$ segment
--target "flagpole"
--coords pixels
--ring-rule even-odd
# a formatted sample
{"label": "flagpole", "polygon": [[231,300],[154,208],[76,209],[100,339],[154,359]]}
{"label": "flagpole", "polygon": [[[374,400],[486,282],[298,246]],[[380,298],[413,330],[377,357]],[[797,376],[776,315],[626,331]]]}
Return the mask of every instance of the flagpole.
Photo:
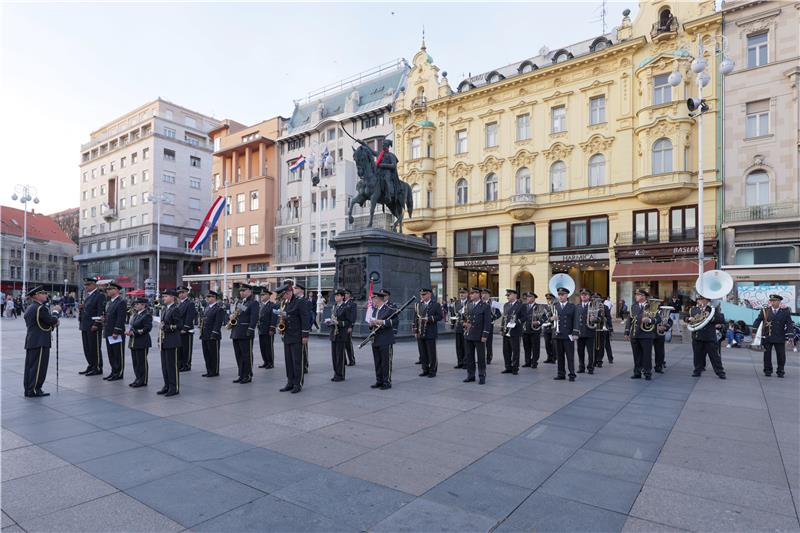
{"label": "flagpole", "polygon": [[[225,188],[224,192],[225,196],[224,201],[224,221],[223,244],[223,286],[222,290],[223,298],[228,294],[227,289],[227,243],[228,221],[228,211],[230,207],[228,204],[228,179],[226,175],[224,184]],[[223,170],[223,176],[224,174],[224,168]]]}

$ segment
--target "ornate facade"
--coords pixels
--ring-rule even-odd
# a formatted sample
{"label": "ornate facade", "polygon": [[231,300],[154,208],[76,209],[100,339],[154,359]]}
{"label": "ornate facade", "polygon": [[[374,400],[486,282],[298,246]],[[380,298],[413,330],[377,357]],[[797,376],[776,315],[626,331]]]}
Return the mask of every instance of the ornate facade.
{"label": "ornate facade", "polygon": [[[697,126],[688,115],[685,100],[697,92],[689,67],[690,54],[695,53],[698,34],[703,36],[710,73],[715,71],[719,59],[710,44],[721,31],[721,18],[712,1],[692,2],[643,1],[635,21],[625,12],[620,26],[609,33],[554,51],[543,48],[537,56],[461,81],[454,91],[423,45],[414,58],[405,91],[401,92],[392,115],[401,176],[414,190],[415,209],[405,228],[428,239],[437,251],[433,278],[440,296],[453,295],[459,286],[488,285],[495,294],[510,286],[544,295],[549,278],[556,272],[568,272],[579,285],[630,302],[634,288],[645,285],[654,294],[689,293],[697,275],[697,224],[705,225],[708,267],[715,266],[718,193],[721,183],[718,171],[718,90],[715,76],[702,95],[711,108],[704,117],[705,220],[697,221]],[[683,82],[675,88],[667,83],[667,76],[677,68],[683,73]]]}

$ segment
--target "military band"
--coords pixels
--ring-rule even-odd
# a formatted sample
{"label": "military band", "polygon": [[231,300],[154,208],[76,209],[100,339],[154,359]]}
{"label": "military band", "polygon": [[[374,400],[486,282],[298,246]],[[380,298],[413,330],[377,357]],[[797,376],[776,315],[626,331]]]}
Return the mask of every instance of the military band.
{"label": "military band", "polygon": [[[595,330],[594,359],[594,368],[601,368],[603,365],[604,356],[607,355],[609,363],[613,365],[613,354],[611,350],[610,342],[613,331],[613,322],[610,309],[604,304],[603,304],[599,321]],[[591,298],[603,301],[602,297],[599,293],[595,293]]]}
{"label": "military band", "polygon": [[629,316],[625,326],[625,338],[631,342],[634,364],[634,368],[631,379],[640,379],[644,376],[647,381],[652,380],[652,350],[656,327],[660,321],[659,314],[651,309],[652,305],[648,303],[650,296],[648,292],[643,289],[637,289],[634,294],[635,302],[631,307]]}
{"label": "military band", "polygon": [[458,369],[462,369],[466,368],[465,358],[464,319],[467,305],[469,301],[467,288],[460,288],[457,300],[453,303],[452,307],[449,311],[450,326],[454,331],[455,343],[455,347],[457,363],[454,368]]}
{"label": "military band", "polygon": [[[710,299],[698,293],[697,300],[697,305],[690,310],[687,322],[692,335],[692,343],[694,368],[693,377],[699,377],[706,368],[706,359],[709,360],[714,371],[720,379],[727,379],[722,363],[717,334],[717,326],[725,324],[724,316],[710,305]],[[696,324],[696,328],[692,328],[692,324]]]}
{"label": "military band", "polygon": [[179,368],[180,372],[186,372],[191,370],[194,330],[194,326],[197,315],[197,311],[193,301],[189,296],[190,290],[188,287],[179,287],[177,290],[179,299],[178,308],[183,325],[181,331],[181,346],[179,352]]}
{"label": "military band", "polygon": [[[655,373],[663,373],[666,366],[665,350],[666,336],[666,332],[671,330],[673,326],[673,321],[668,314],[662,313],[661,316],[661,321],[656,328],[656,335],[653,340],[654,362],[654,369]],[[666,307],[667,311],[674,308]]]}
{"label": "military band", "polygon": [[331,349],[332,365],[334,374],[330,381],[340,382],[345,380],[346,354],[345,356],[346,346],[350,338],[348,331],[352,331],[353,324],[355,320],[355,310],[345,302],[345,291],[341,289],[335,292],[334,297],[334,304],[331,313],[331,317],[325,320],[325,324],[329,326],[330,330],[329,336],[331,344]]}
{"label": "military band", "polygon": [[493,358],[493,344],[494,322],[502,318],[502,312],[498,309],[492,306],[491,293],[488,288],[484,288],[480,289],[481,300],[489,307],[491,315],[491,322],[488,335],[486,342],[486,364],[491,365]]}
{"label": "military band", "polygon": [[522,340],[524,356],[524,363],[522,367],[537,369],[540,357],[540,346],[542,329],[542,325],[546,319],[545,315],[541,307],[535,301],[538,296],[533,292],[528,292],[524,294],[526,300],[525,307],[526,320],[522,323]]}
{"label": "military band", "polygon": [[221,297],[220,293],[213,291],[208,291],[206,298],[207,304],[200,327],[200,336],[201,344],[206,370],[202,377],[219,377],[220,357],[220,348],[222,336],[221,329],[226,320],[227,314],[221,303]]}
{"label": "military band", "polygon": [[486,349],[492,327],[492,314],[491,305],[481,299],[481,288],[473,287],[469,293],[470,301],[467,305],[464,318],[465,361],[467,372],[467,377],[463,382],[476,382],[476,362],[477,366],[478,381],[481,385],[486,383]]}
{"label": "military band", "polygon": [[183,327],[182,319],[177,304],[177,291],[173,289],[165,289],[162,294],[163,306],[160,321],[160,345],[162,374],[165,385],[156,393],[170,397],[180,394],[180,378],[178,352],[181,346],[181,331]]}
{"label": "military band", "polygon": [[397,319],[394,306],[389,303],[390,293],[384,289],[373,294],[373,309],[371,317],[368,322],[371,330],[375,332],[372,342],[372,348],[376,379],[371,388],[387,390],[392,388],[392,370],[393,348],[395,341],[394,331],[397,325]]}
{"label": "military band", "polygon": [[262,359],[262,363],[258,368],[270,369],[274,368],[274,343],[275,327],[277,323],[277,318],[273,311],[276,307],[273,297],[274,293],[268,289],[262,287],[260,290],[261,304],[258,321],[259,341],[259,347]]}
{"label": "military band", "polygon": [[542,325],[542,337],[544,341],[545,350],[547,357],[543,363],[556,364],[555,346],[553,332],[554,332],[553,323],[551,320],[553,316],[553,310],[557,300],[554,294],[548,292],[545,296],[547,304],[544,314],[546,319]]}
{"label": "military band", "polygon": [[288,391],[294,394],[301,392],[304,382],[304,349],[307,345],[310,332],[310,321],[308,313],[308,308],[304,300],[296,296],[292,285],[287,285],[277,291],[280,303],[277,312],[278,322],[275,329],[281,336],[283,340],[287,383],[280,391],[284,392]]}
{"label": "military band", "polygon": [[350,289],[345,288],[344,291],[345,292],[344,303],[351,319],[351,326],[345,330],[346,339],[344,344],[347,361],[347,366],[355,366],[356,362],[353,345],[352,336],[353,328],[352,324],[355,324],[357,313],[357,305],[352,297],[352,293]]}
{"label": "military band", "polygon": [[442,310],[440,305],[432,299],[432,292],[430,288],[421,288],[420,293],[420,300],[415,309],[415,318],[412,326],[417,342],[419,356],[423,370],[418,376],[432,378],[436,376],[438,369],[437,343],[438,333],[438,323],[442,317]]}
{"label": "military band", "polygon": [[127,315],[127,306],[125,301],[119,294],[121,288],[118,284],[110,283],[106,289],[107,300],[105,312],[103,316],[103,336],[106,341],[106,345],[111,372],[102,379],[109,381],[123,380],[125,358],[124,353],[124,342],[125,326]]}
{"label": "military band", "polygon": [[150,333],[152,329],[152,316],[148,310],[149,299],[143,297],[139,297],[134,300],[133,308],[135,313],[130,317],[129,328],[125,335],[129,337],[128,346],[131,352],[132,363],[135,379],[128,385],[135,388],[147,386],[149,374],[149,367],[147,359],[149,350],[152,345]]}
{"label": "military band", "polygon": [[103,371],[102,344],[102,318],[105,308],[106,299],[104,293],[97,288],[97,278],[85,278],[84,285],[83,301],[79,304],[79,313],[78,320],[81,333],[83,350],[87,363],[86,369],[78,373],[88,376],[102,375]]}
{"label": "military band", "polygon": [[762,328],[763,364],[764,375],[768,377],[772,375],[773,369],[771,351],[775,350],[777,366],[776,376],[780,378],[785,376],[785,366],[786,357],[785,348],[786,336],[793,331],[794,325],[789,310],[781,307],[783,297],[777,294],[770,294],[769,299],[769,304],[760,311],[753,325],[756,330]]}
{"label": "military band", "polygon": [[513,375],[518,375],[520,363],[520,342],[522,335],[522,326],[527,320],[526,308],[518,299],[518,293],[516,289],[506,289],[506,293],[507,301],[504,305],[502,315],[501,330],[503,349],[503,355],[505,368],[501,373],[509,373]]}
{"label": "military band", "polygon": [[42,286],[38,286],[28,292],[27,296],[31,297],[31,302],[24,314],[24,318],[27,330],[25,341],[25,348],[26,352],[23,383],[25,397],[45,397],[50,395],[42,390],[46,378],[49,362],[49,357],[52,340],[52,331],[60,325],[58,319],[52,315],[50,310],[46,304],[47,298],[47,292]]}
{"label": "military band", "polygon": [[253,294],[253,286],[243,283],[240,287],[240,296],[241,300],[237,305],[229,323],[231,327],[231,338],[233,342],[234,353],[238,369],[238,377],[232,382],[242,384],[246,384],[252,382],[253,372],[253,348],[260,307]]}
{"label": "military band", "polygon": [[557,290],[558,302],[554,304],[554,311],[551,319],[554,341],[554,350],[557,360],[557,375],[554,380],[566,380],[568,371],[569,381],[576,381],[574,354],[574,342],[578,337],[579,332],[578,325],[578,310],[574,304],[568,301],[570,291],[562,287]]}

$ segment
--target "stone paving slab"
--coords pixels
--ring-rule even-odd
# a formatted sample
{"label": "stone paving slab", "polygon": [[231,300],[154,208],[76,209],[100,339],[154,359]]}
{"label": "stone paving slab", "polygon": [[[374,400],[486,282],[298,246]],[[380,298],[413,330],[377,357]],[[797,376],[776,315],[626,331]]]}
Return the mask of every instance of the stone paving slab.
{"label": "stone paving slab", "polygon": [[148,447],[140,447],[80,463],[78,466],[98,478],[121,490],[130,488],[171,475],[191,467],[190,463]]}
{"label": "stone paving slab", "polygon": [[5,451],[2,454],[2,482],[23,477],[68,465],[68,463],[64,461],[57,456],[37,446],[32,445]]}

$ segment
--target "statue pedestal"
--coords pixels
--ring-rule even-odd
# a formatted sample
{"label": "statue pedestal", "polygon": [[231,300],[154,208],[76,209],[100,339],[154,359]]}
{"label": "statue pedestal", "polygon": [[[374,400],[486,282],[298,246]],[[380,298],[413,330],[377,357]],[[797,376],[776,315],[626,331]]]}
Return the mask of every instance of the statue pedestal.
{"label": "statue pedestal", "polygon": [[[391,293],[391,300],[398,308],[413,296],[419,297],[419,288],[430,287],[430,265],[433,251],[427,241],[421,238],[376,228],[364,228],[345,231],[337,236],[330,243],[335,249],[336,272],[335,283],[336,288],[346,288],[351,291],[358,307],[357,322],[353,332],[354,337],[364,338],[370,331],[364,321],[369,290],[369,280],[374,279],[373,290],[388,289]],[[413,304],[402,313],[397,336],[406,337],[412,336]]]}

